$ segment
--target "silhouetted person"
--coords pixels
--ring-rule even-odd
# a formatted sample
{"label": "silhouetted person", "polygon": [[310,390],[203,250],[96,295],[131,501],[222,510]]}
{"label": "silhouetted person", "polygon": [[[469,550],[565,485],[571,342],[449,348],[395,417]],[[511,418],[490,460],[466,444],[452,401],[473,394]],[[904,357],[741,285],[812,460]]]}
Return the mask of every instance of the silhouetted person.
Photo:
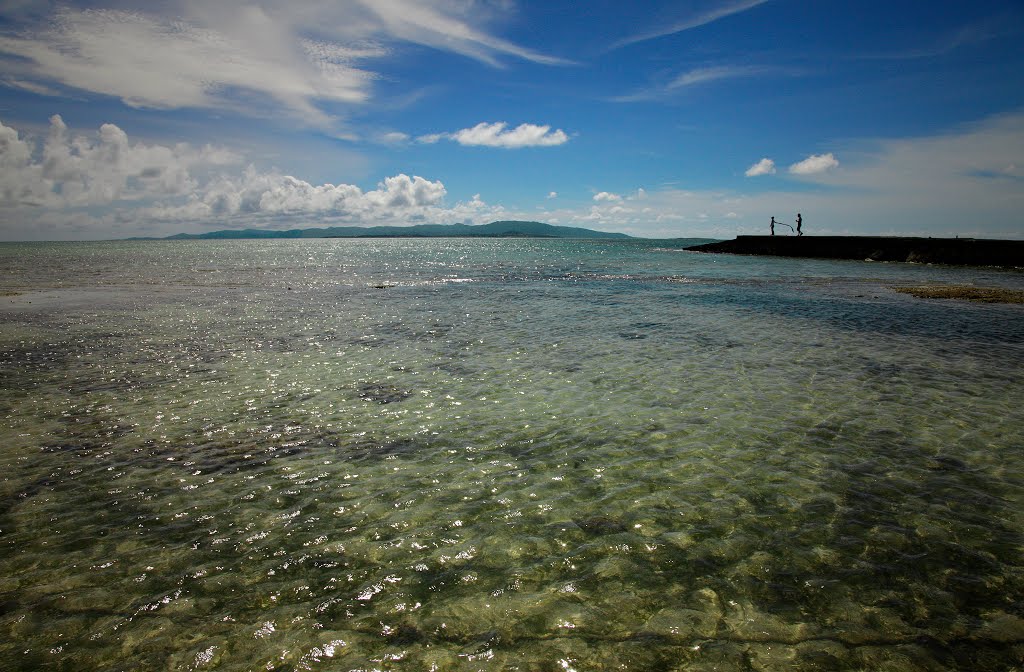
{"label": "silhouetted person", "polygon": [[775,221],[774,216],[771,217],[770,230],[770,235],[774,236],[775,225]]}
{"label": "silhouetted person", "polygon": [[796,217],[796,232],[798,236],[802,235],[802,229],[801,231],[802,223],[802,218],[799,212]]}

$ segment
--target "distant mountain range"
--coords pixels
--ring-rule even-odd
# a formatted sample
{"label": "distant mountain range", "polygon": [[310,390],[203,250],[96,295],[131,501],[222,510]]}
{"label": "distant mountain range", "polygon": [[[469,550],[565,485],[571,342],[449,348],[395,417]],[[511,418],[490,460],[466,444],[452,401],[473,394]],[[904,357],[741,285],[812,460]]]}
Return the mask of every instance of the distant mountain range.
{"label": "distant mountain range", "polygon": [[404,226],[388,226],[358,227],[354,226],[279,230],[248,229],[236,230],[223,230],[197,234],[182,233],[166,237],[167,240],[220,239],[286,239],[303,238],[430,237],[500,237],[618,239],[629,239],[628,235],[620,233],[610,233],[575,227],[556,226],[534,221],[496,221],[488,224],[478,225],[456,224],[447,225],[431,224]]}

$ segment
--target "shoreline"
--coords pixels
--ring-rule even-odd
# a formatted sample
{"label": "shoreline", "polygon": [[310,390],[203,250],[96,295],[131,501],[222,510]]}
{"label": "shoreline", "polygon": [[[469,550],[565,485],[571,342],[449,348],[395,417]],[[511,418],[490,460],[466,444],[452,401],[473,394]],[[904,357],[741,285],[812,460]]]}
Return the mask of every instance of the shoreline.
{"label": "shoreline", "polygon": [[691,246],[684,249],[699,252],[851,260],[982,266],[1024,267],[1024,241],[992,239],[848,236],[782,236],[742,235],[730,240]]}

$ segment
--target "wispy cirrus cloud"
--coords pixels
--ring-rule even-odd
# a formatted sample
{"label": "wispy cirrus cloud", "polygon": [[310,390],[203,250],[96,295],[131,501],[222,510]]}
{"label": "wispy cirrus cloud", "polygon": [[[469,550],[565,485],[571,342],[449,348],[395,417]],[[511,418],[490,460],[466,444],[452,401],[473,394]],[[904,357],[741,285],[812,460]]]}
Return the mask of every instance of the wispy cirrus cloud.
{"label": "wispy cirrus cloud", "polygon": [[[45,25],[21,34],[0,36],[0,52],[21,57],[17,62],[7,60],[6,67],[14,70],[21,80],[44,86],[51,84],[117,97],[131,107],[161,109],[190,108],[215,108],[267,113],[267,106],[252,103],[267,99],[313,126],[329,127],[331,118],[316,105],[320,100],[356,104],[366,101],[373,74],[352,65],[355,56],[349,59],[303,40],[258,7],[239,12],[232,31],[127,11],[61,9]],[[247,104],[240,104],[238,93],[249,93]]]}
{"label": "wispy cirrus cloud", "polygon": [[953,31],[933,38],[930,42],[913,46],[904,45],[900,48],[891,51],[859,52],[854,58],[858,60],[912,60],[932,58],[948,54],[959,49],[985,43],[1006,32],[1004,27],[1000,26],[997,19],[989,19],[964,25]]}
{"label": "wispy cirrus cloud", "polygon": [[612,98],[613,102],[635,102],[655,100],[668,97],[692,87],[708,84],[718,81],[751,77],[771,73],[783,73],[778,69],[763,66],[749,65],[738,66],[732,65],[718,65],[690,69],[675,76],[663,83],[641,89],[632,93]]}
{"label": "wispy cirrus cloud", "polygon": [[358,4],[379,20],[379,29],[393,37],[446,51],[453,51],[495,66],[500,66],[499,56],[509,56],[547,65],[567,65],[569,61],[525,48],[477,29],[465,18],[452,15],[452,3],[426,2],[419,0],[359,0]]}
{"label": "wispy cirrus cloud", "polygon": [[374,82],[379,78],[373,62],[392,53],[392,44],[413,43],[466,56],[492,66],[501,66],[507,57],[545,64],[566,63],[492,35],[478,26],[483,20],[474,6],[432,0],[341,0],[331,3],[272,0],[258,4],[237,0],[209,3],[173,0],[138,10],[58,8],[49,14],[35,13],[29,18],[0,7],[0,17],[9,19],[0,32],[0,84],[54,96],[67,88],[115,97],[132,107],[159,109],[199,108],[227,110],[252,116],[275,117],[283,113],[307,125],[326,130],[336,129],[346,108],[362,106],[372,99]]}
{"label": "wispy cirrus cloud", "polygon": [[616,49],[633,44],[697,28],[733,15],[744,12],[767,2],[769,0],[732,0],[696,13],[685,16],[673,22],[668,22],[657,28],[620,40],[612,45],[612,49]]}

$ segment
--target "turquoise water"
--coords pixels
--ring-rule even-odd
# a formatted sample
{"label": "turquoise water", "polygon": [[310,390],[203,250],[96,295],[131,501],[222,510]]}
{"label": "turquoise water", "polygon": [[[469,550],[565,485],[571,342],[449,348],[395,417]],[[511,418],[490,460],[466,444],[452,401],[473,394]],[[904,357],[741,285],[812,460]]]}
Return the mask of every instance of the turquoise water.
{"label": "turquoise water", "polygon": [[682,252],[680,241],[426,240],[117,242],[0,245],[0,472],[0,668],[15,670],[1007,670],[1024,662],[1024,307],[915,299],[892,288],[938,282],[1024,289],[1024,274],[996,270],[709,255]]}

